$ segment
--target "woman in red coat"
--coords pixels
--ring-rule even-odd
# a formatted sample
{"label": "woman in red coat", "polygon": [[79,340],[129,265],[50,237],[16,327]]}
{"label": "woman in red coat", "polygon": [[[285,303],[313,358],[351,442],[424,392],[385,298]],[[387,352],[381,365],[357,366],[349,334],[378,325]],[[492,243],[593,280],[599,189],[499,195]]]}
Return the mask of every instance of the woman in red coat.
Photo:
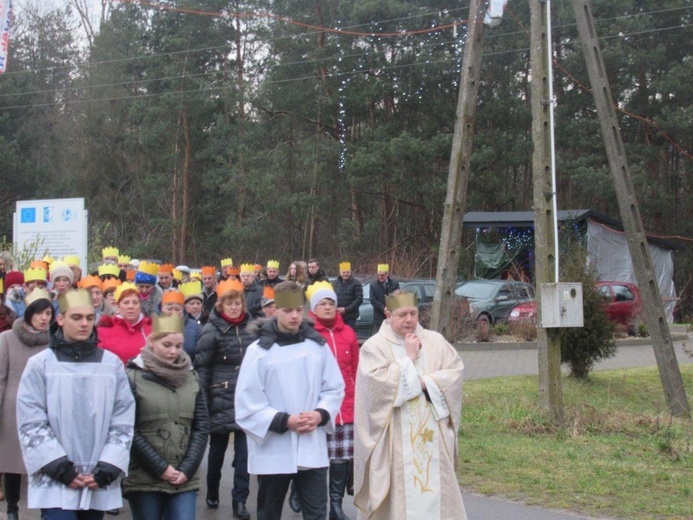
{"label": "woman in red coat", "polygon": [[328,449],[330,461],[329,476],[330,520],[348,520],[342,509],[342,502],[349,476],[350,461],[353,457],[354,388],[359,357],[359,347],[356,335],[353,329],[345,324],[340,314],[337,313],[337,297],[330,282],[316,282],[308,288],[307,293],[310,303],[311,312],[309,316],[314,320],[314,327],[326,340],[339,365],[345,384],[345,395],[340,411],[335,419],[336,429],[334,434],[327,434]]}
{"label": "woman in red coat", "polygon": [[113,316],[102,316],[97,326],[98,346],[115,354],[126,364],[129,360],[139,355],[141,350],[145,346],[147,337],[151,334],[152,326],[152,319],[143,315],[141,311],[141,301],[136,285],[130,282],[126,282],[116,288],[115,295],[117,314]]}

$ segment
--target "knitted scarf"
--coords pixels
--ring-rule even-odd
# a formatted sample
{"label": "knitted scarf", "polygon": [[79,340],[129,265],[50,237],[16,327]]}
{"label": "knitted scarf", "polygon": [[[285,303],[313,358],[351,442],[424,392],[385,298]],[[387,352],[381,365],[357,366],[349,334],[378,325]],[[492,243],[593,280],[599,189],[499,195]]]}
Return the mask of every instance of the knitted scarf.
{"label": "knitted scarf", "polygon": [[145,369],[151,372],[168,384],[176,388],[182,385],[190,371],[191,365],[189,356],[182,350],[176,361],[171,362],[156,355],[150,345],[146,345],[141,351],[141,354]]}

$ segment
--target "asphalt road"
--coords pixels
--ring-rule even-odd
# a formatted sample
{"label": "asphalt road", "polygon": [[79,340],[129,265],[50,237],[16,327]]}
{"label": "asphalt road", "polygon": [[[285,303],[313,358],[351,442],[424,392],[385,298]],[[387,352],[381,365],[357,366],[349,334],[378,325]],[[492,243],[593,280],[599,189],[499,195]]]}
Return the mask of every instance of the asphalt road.
{"label": "asphalt road", "polygon": [[[530,375],[538,373],[537,350],[532,344],[501,344],[462,345],[458,349],[465,364],[465,378],[469,380],[516,375]],[[468,520],[590,520],[596,518],[577,515],[568,511],[556,511],[526,506],[520,503],[463,492]],[[656,366],[653,348],[644,340],[628,340],[619,345],[616,356],[597,365],[594,370]],[[204,476],[206,472],[206,459],[201,469],[203,488],[198,499],[197,518],[201,520],[232,520],[230,492],[233,472],[231,467],[232,442],[225,458],[222,480],[222,495],[219,510],[208,510],[205,503]],[[676,355],[680,365],[693,363],[693,359],[683,348],[691,348],[693,341],[686,337],[685,331],[679,331],[675,344]],[[255,519],[257,483],[251,476],[251,496],[247,503],[251,518]],[[40,516],[37,511],[27,511],[24,499],[20,505],[20,519],[38,520]],[[349,496],[344,498],[344,510],[352,520],[356,520],[356,510]],[[118,515],[106,515],[106,519],[123,520],[130,518],[127,502]],[[298,520],[302,515],[294,513],[286,504],[283,519]],[[4,504],[0,504],[0,520],[5,520]],[[26,497],[25,482],[22,496]]]}

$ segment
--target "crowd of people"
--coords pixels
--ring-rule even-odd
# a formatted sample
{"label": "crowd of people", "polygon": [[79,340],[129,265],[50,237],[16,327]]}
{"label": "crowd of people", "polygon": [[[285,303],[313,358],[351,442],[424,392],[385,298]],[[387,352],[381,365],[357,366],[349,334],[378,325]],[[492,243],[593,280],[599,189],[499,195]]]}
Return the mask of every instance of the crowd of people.
{"label": "crowd of people", "polygon": [[[131,258],[108,246],[94,271],[83,276],[78,257],[36,259],[24,270],[16,269],[9,253],[0,254],[0,446],[0,471],[9,520],[18,520],[22,476],[28,479],[27,507],[40,510],[44,520],[101,520],[106,512],[119,512],[126,498],[133,520],[194,520],[203,458],[207,451],[206,506],[211,509],[230,506],[234,518],[251,519],[247,505],[253,480],[257,486],[257,519],[280,519],[285,501],[305,519],[348,520],[342,505],[346,495],[353,495],[360,519],[466,518],[454,471],[461,406],[463,364],[453,347],[442,336],[419,326],[416,295],[400,291],[386,264],[380,264],[369,291],[375,319],[374,335],[360,347],[354,328],[363,298],[363,288],[347,261],[339,264],[338,275],[330,280],[316,259],[291,262],[284,278],[279,274],[280,261],[236,266],[230,257],[199,269]],[[231,438],[233,443],[233,481],[230,493],[223,492],[222,469]]]}

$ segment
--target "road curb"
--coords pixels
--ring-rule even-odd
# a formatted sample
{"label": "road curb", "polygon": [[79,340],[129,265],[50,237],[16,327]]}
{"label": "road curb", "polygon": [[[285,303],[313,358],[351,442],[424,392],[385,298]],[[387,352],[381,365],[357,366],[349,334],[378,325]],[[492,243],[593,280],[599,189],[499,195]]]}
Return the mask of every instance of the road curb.
{"label": "road curb", "polygon": [[[456,350],[460,352],[481,351],[518,350],[537,350],[537,342],[477,342],[475,343],[455,343],[454,346]],[[652,344],[651,338],[626,338],[621,340],[617,340],[617,347],[644,346],[648,346]],[[675,334],[671,336],[673,341],[680,341],[688,339],[688,334]]]}

